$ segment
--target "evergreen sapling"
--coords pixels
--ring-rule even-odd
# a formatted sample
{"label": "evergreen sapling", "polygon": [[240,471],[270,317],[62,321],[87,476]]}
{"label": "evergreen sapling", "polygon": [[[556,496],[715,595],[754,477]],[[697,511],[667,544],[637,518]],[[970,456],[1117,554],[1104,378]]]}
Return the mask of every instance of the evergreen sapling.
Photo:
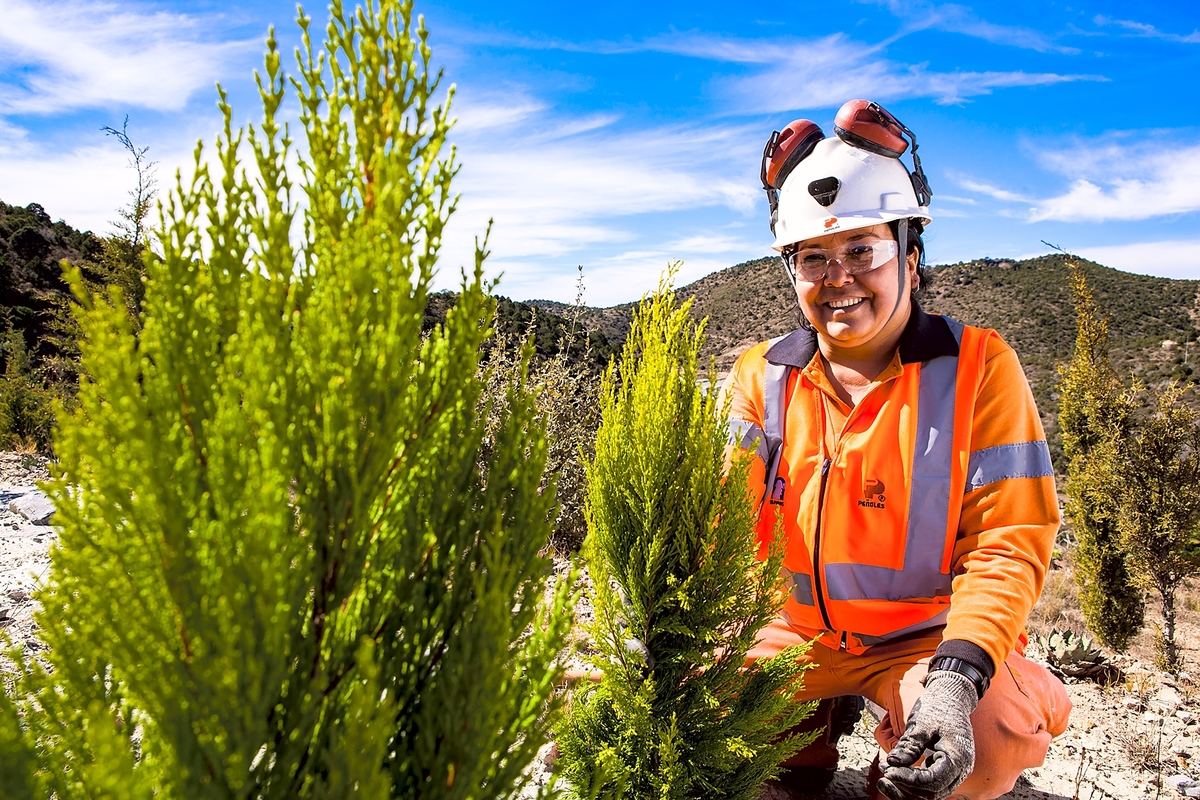
{"label": "evergreen sapling", "polygon": [[576,690],[558,734],[559,759],[556,766],[577,796],[753,798],[780,763],[808,741],[786,733],[811,711],[794,699],[802,678],[799,648],[747,667],[744,660],[760,629],[774,617],[783,601],[781,584],[782,548],[776,543],[765,560],[756,560],[755,509],[747,487],[749,456],[737,451],[727,478],[723,474],[726,441],[725,414],[715,392],[701,389],[698,359],[704,328],[689,321],[690,301],[677,309],[674,294],[664,285],[637,310],[619,367],[610,366],[601,386],[601,422],[587,476],[588,535],[583,551],[594,589],[595,621],[590,630],[600,680]]}
{"label": "evergreen sapling", "polygon": [[[0,699],[0,778],[4,800],[30,798],[499,798],[517,795],[555,709],[556,660],[569,626],[567,581],[548,604],[542,598],[548,564],[539,554],[550,533],[553,493],[539,491],[547,444],[521,370],[516,371],[497,415],[477,368],[494,303],[482,275],[483,249],[444,323],[422,337],[421,323],[445,224],[455,202],[449,186],[456,167],[444,147],[450,123],[422,23],[414,26],[410,2],[378,0],[349,14],[334,0],[324,51],[315,54],[305,16],[297,88],[307,149],[300,157],[303,210],[292,188],[290,134],[277,118],[287,83],[273,34],[259,81],[265,119],[246,133],[232,128],[232,111],[221,93],[225,124],[211,167],[197,147],[194,177],[178,181],[164,204],[155,252],[145,248],[147,280],[139,333],[119,289],[94,300],[72,277],[81,303],[83,376],[76,407],[60,412],[53,483],[60,537],[40,599],[41,655],[9,651],[20,667]],[[496,423],[486,433],[479,413]]]}

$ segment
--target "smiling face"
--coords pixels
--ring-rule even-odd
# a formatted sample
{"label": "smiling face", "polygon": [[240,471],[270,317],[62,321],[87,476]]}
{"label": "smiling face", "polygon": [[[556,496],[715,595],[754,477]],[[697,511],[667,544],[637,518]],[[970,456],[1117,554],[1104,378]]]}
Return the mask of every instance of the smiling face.
{"label": "smiling face", "polygon": [[[857,275],[849,275],[838,262],[831,262],[823,280],[815,281],[794,280],[794,284],[801,310],[816,330],[827,358],[831,353],[844,352],[857,358],[890,355],[908,320],[911,310],[910,292],[915,280],[918,255],[914,250],[906,260],[902,271],[898,256],[877,269]],[[803,258],[805,250],[816,248],[830,249],[852,244],[870,244],[881,241],[895,241],[892,229],[886,223],[875,226],[831,234],[800,243],[798,257]]]}

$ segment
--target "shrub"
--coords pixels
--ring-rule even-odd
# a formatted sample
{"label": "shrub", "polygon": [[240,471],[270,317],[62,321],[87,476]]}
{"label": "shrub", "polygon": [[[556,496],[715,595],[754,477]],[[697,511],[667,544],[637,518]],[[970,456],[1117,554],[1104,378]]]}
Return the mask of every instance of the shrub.
{"label": "shrub", "polygon": [[564,588],[543,604],[547,562],[537,555],[549,535],[552,495],[538,490],[547,449],[530,391],[518,369],[489,434],[475,419],[485,384],[476,371],[493,305],[482,277],[482,248],[455,309],[423,340],[420,325],[444,225],[453,207],[450,182],[456,166],[442,154],[448,123],[423,26],[413,30],[410,3],[384,0],[349,15],[334,1],[325,52],[314,57],[306,18],[297,86],[308,145],[301,186],[306,196],[301,235],[287,165],[291,142],[274,117],[284,97],[284,77],[272,35],[260,84],[266,118],[247,135],[232,129],[232,112],[221,95],[226,127],[216,146],[216,179],[197,149],[195,178],[175,187],[162,214],[161,254],[150,266],[139,336],[119,290],[90,302],[80,283],[83,373],[77,408],[61,418],[53,495],[61,528],[38,618],[49,664],[13,651],[22,673],[0,700],[0,780],[6,798],[138,798],[513,797],[545,733],[558,669],[554,663],[571,621]]}
{"label": "shrub", "polygon": [[1064,454],[1067,460],[1066,511],[1078,541],[1073,558],[1086,624],[1102,643],[1123,651],[1144,624],[1144,600],[1127,565],[1119,527],[1121,516],[1121,483],[1116,461],[1116,443],[1128,434],[1133,424],[1129,402],[1108,360],[1108,325],[1097,307],[1086,277],[1076,259],[1070,259],[1071,283],[1077,318],[1077,333],[1074,355],[1068,365],[1060,369],[1060,409],[1059,418]]}
{"label": "shrub", "polygon": [[0,345],[5,358],[5,370],[0,379],[0,450],[37,450],[45,452],[49,449],[54,420],[53,395],[45,386],[38,373],[31,365],[28,351],[21,332],[14,330],[5,335]]}
{"label": "shrub", "polygon": [[1200,571],[1200,416],[1180,402],[1180,389],[1171,388],[1157,396],[1150,416],[1133,435],[1121,438],[1116,447],[1122,487],[1122,512],[1119,519],[1120,543],[1128,558],[1129,565],[1141,585],[1158,595],[1164,622],[1162,629],[1155,638],[1157,654],[1162,667],[1175,672],[1181,666],[1176,641],[1176,593],[1184,581]]}
{"label": "shrub", "polygon": [[776,615],[783,598],[780,582],[783,548],[773,547],[767,560],[756,561],[755,509],[747,490],[748,461],[737,458],[726,482],[722,477],[726,426],[714,391],[705,395],[696,382],[704,329],[689,322],[690,302],[676,309],[674,294],[664,287],[642,302],[624,347],[620,371],[611,366],[604,378],[600,396],[601,422],[587,476],[588,537],[583,550],[594,588],[595,622],[590,631],[602,679],[572,695],[569,714],[559,729],[557,768],[580,797],[601,794],[638,798],[753,797],[778,764],[805,742],[784,733],[809,713],[808,705],[795,702],[802,670],[795,650],[744,669],[745,657],[761,628]]}

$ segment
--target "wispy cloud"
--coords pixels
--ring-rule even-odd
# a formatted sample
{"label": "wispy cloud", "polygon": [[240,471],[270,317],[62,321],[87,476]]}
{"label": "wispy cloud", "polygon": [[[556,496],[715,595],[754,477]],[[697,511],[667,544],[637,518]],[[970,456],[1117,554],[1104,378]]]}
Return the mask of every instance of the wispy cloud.
{"label": "wispy cloud", "polygon": [[1200,30],[1196,30],[1189,34],[1184,35],[1161,31],[1153,25],[1129,20],[1122,20],[1112,19],[1098,14],[1093,20],[1096,24],[1101,26],[1114,25],[1128,31],[1127,35],[1159,39],[1179,43],[1200,44]]}
{"label": "wispy cloud", "polygon": [[1104,265],[1135,273],[1182,279],[1200,279],[1200,239],[1186,240],[1169,240],[1083,248],[1078,251],[1080,255]]}
{"label": "wispy cloud", "polygon": [[871,0],[905,21],[904,32],[931,29],[966,35],[993,43],[1044,52],[1072,54],[1078,53],[1079,49],[1058,44],[1053,37],[1042,32],[1026,27],[995,24],[981,18],[969,7],[952,3],[914,2],[910,0]]}
{"label": "wispy cloud", "polygon": [[260,40],[231,42],[212,39],[206,31],[214,27],[213,20],[190,15],[158,11],[141,13],[125,5],[103,2],[0,0],[0,51],[0,65],[9,75],[0,87],[0,113],[43,114],[114,103],[160,110],[180,110],[197,89],[211,87],[214,79],[231,60],[261,46]]}
{"label": "wispy cloud", "polygon": [[[960,188],[1006,202],[1034,203],[1031,198],[1001,188],[987,182],[978,180],[958,173],[951,172],[950,177]],[[953,198],[962,202],[974,203],[974,200]]]}
{"label": "wispy cloud", "polygon": [[1030,221],[1056,220],[1075,221],[1139,220],[1200,210],[1200,145],[1183,145],[1159,135],[1145,141],[1129,143],[1109,140],[1105,142],[1081,141],[1067,148],[1042,151],[1036,154],[1039,161],[1050,170],[1073,180],[1065,193],[1036,201],[1028,213]]}
{"label": "wispy cloud", "polygon": [[715,84],[724,104],[732,112],[752,113],[835,107],[850,97],[868,96],[880,100],[928,97],[941,104],[956,104],[1001,88],[1042,86],[1080,81],[1106,81],[1105,76],[1085,74],[1033,73],[1021,71],[936,71],[923,64],[908,64],[890,60],[882,54],[884,46],[857,42],[840,33],[813,40],[753,40],[698,34],[674,34],[647,41],[647,46],[661,51],[718,61],[765,66],[750,75],[718,79]]}
{"label": "wispy cloud", "polygon": [[[706,254],[759,253],[767,248],[766,226],[747,235],[702,230],[695,221],[672,218],[672,214],[722,208],[739,218],[756,214],[762,201],[755,182],[760,129],[728,124],[680,125],[636,128],[615,117],[572,118],[521,100],[523,94],[479,96],[465,92],[458,105],[460,124],[453,134],[464,165],[456,184],[463,198],[448,232],[445,264],[468,263],[471,241],[493,217],[492,266],[509,274],[500,290],[515,296],[569,298],[574,294],[574,266],[586,261],[590,303],[619,302],[654,286],[667,259],[677,256],[696,256],[687,274],[691,275]],[[492,106],[525,108],[527,112],[501,124]],[[662,226],[651,238],[641,235],[657,219]],[[655,243],[647,248],[644,237]]]}

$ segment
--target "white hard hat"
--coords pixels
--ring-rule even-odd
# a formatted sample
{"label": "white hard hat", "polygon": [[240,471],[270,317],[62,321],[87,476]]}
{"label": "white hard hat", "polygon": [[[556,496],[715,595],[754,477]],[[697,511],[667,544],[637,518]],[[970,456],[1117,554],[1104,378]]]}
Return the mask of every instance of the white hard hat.
{"label": "white hard hat", "polygon": [[835,232],[867,227],[904,218],[915,218],[927,223],[932,219],[927,208],[918,203],[909,172],[899,159],[878,155],[850,145],[835,136],[817,142],[811,153],[791,171],[779,192],[774,249],[780,252],[789,245]]}
{"label": "white hard hat", "polygon": [[[927,223],[932,220],[927,207],[932,194],[917,154],[917,142],[912,132],[878,104],[864,100],[851,100],[842,106],[835,120],[836,137],[825,138],[817,124],[803,118],[772,134],[764,150],[761,176],[771,207],[771,228],[776,237],[773,247],[779,252],[796,243],[835,232],[857,229],[901,219],[912,219]],[[912,141],[913,173],[899,159]]]}

